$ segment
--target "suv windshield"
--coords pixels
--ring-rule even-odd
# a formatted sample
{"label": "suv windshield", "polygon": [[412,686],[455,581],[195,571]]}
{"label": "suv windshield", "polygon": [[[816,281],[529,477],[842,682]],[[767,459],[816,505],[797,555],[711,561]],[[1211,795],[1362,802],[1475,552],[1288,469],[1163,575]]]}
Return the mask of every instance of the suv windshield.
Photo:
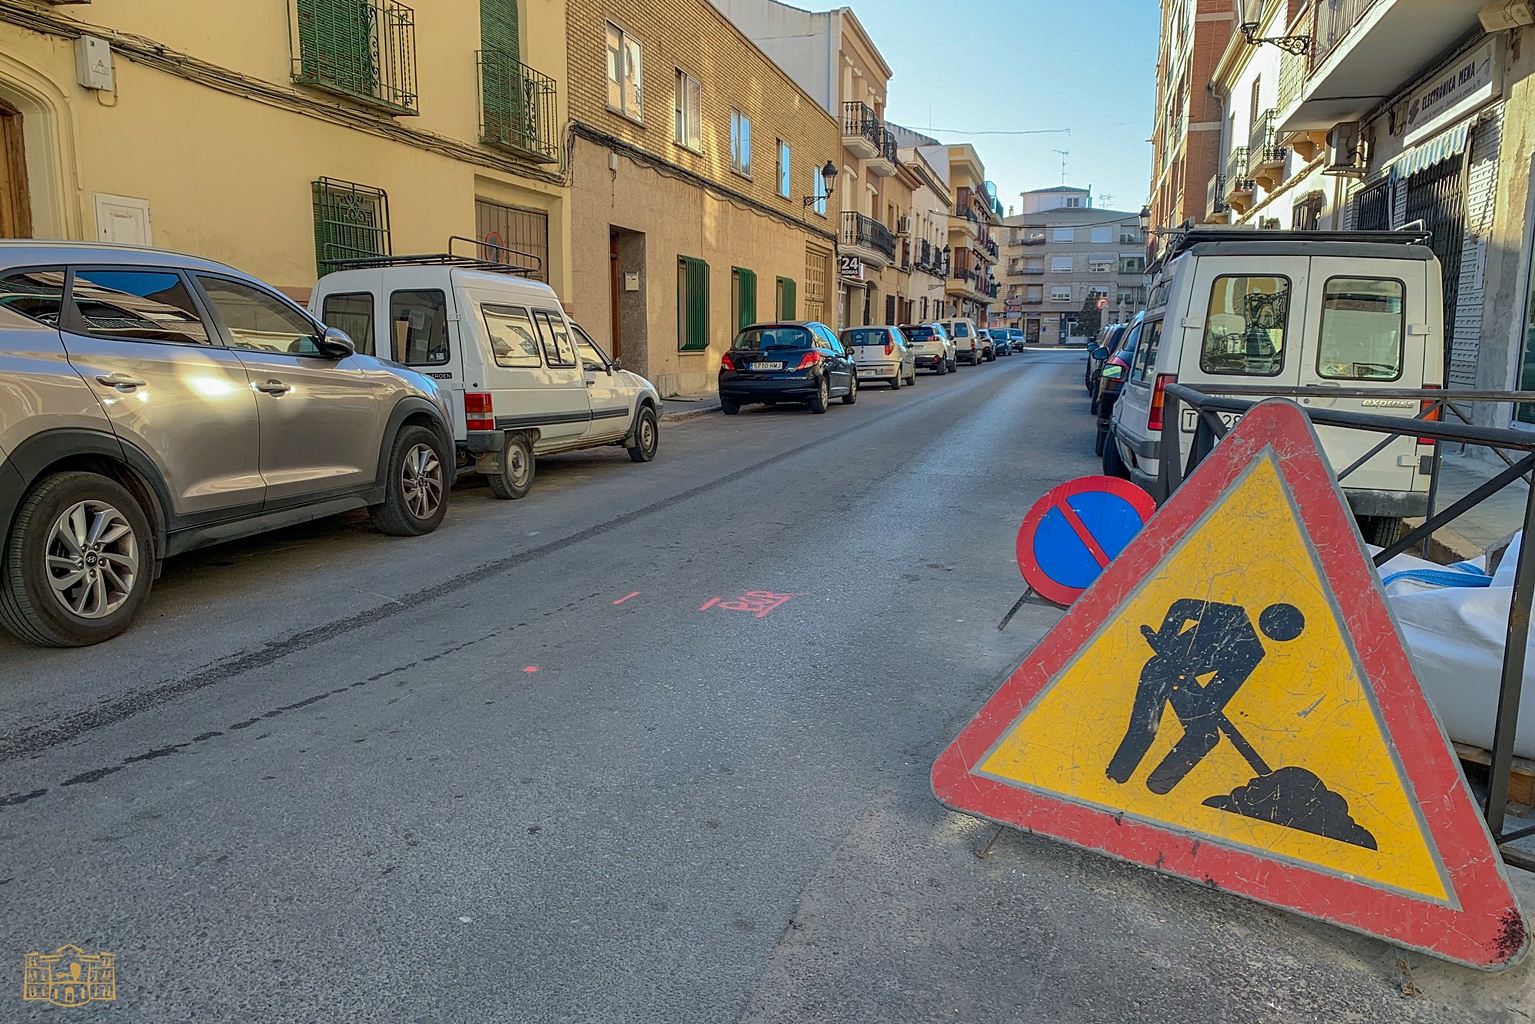
{"label": "suv windshield", "polygon": [[859,328],[846,330],[840,335],[845,346],[884,345],[891,342],[887,328]]}
{"label": "suv windshield", "polygon": [[732,348],[739,351],[764,351],[772,349],[808,349],[814,347],[814,340],[809,330],[800,326],[779,326],[773,327],[749,328],[741,332],[734,341]]}
{"label": "suv windshield", "polygon": [[935,341],[939,339],[938,332],[933,328],[928,326],[904,326],[900,329],[910,341],[917,342]]}

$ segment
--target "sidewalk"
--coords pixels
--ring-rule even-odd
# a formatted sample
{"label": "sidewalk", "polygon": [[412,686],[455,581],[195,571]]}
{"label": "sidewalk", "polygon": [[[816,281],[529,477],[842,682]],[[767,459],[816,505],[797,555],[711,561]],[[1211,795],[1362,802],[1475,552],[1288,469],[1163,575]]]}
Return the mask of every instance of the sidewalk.
{"label": "sidewalk", "polygon": [[677,423],[703,416],[720,410],[719,399],[717,393],[710,392],[697,394],[672,396],[664,398],[660,418],[660,423]]}
{"label": "sidewalk", "polygon": [[[1442,545],[1444,549],[1435,560],[1457,560],[1473,558],[1482,554],[1489,545],[1522,528],[1529,489],[1521,480],[1515,480],[1432,535],[1436,546]],[[1442,460],[1435,510],[1442,510],[1500,472],[1504,467],[1503,462],[1491,463],[1467,455],[1446,453]],[[1422,524],[1423,518],[1406,519],[1409,529]]]}

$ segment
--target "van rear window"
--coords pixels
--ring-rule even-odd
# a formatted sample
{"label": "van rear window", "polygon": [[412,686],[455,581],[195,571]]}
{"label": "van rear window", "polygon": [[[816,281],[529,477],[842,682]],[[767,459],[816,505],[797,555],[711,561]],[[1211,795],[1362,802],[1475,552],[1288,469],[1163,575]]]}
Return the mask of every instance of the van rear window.
{"label": "van rear window", "polygon": [[396,361],[409,365],[436,365],[448,362],[449,350],[447,331],[446,296],[442,290],[405,290],[393,292],[390,299],[391,338],[394,351],[390,354]]}
{"label": "van rear window", "polygon": [[1265,377],[1278,375],[1283,367],[1290,284],[1289,279],[1278,276],[1230,276],[1217,277],[1212,288],[1200,357],[1200,368],[1208,374]]}
{"label": "van rear window", "polygon": [[324,301],[320,319],[327,326],[343,331],[353,340],[357,352],[369,355],[375,355],[373,294],[365,292],[327,295]]}
{"label": "van rear window", "polygon": [[1324,288],[1318,354],[1318,373],[1321,378],[1378,381],[1398,380],[1402,373],[1405,326],[1404,297],[1406,286],[1399,280],[1343,277],[1329,278]]}

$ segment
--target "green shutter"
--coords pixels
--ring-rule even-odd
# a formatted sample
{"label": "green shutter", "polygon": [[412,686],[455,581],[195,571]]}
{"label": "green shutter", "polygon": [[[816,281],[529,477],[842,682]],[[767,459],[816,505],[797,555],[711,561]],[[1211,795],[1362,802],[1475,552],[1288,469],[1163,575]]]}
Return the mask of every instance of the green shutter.
{"label": "green shutter", "polygon": [[532,112],[527,109],[520,56],[517,15],[517,0],[481,0],[481,84],[483,119],[482,137],[496,143],[527,146],[529,135],[537,135],[529,121]]}
{"label": "green shutter", "polygon": [[797,286],[795,280],[780,276],[778,283],[781,299],[781,307],[778,313],[779,318],[786,321],[791,321],[797,319]]}
{"label": "green shutter", "polygon": [[732,269],[736,276],[737,292],[737,321],[733,328],[738,331],[757,321],[757,280],[754,271],[736,267]]}
{"label": "green shutter", "polygon": [[708,266],[706,262],[691,257],[679,256],[679,303],[678,336],[679,351],[692,351],[708,349],[709,297]]}
{"label": "green shutter", "polygon": [[515,59],[520,59],[517,0],[481,0],[481,38],[482,48],[500,50]]}
{"label": "green shutter", "polygon": [[346,92],[365,97],[373,96],[376,89],[376,71],[372,45],[372,8],[361,0],[298,0],[296,9],[300,44],[300,81],[332,86]]}

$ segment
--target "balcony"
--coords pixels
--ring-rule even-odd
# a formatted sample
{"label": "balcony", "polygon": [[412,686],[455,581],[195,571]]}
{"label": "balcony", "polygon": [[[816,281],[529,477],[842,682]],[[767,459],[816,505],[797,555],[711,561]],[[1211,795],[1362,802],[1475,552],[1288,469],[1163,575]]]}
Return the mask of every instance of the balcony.
{"label": "balcony", "polygon": [[1224,198],[1230,209],[1239,214],[1244,212],[1252,206],[1254,197],[1255,183],[1247,174],[1248,156],[1248,147],[1235,147],[1228,158],[1224,178]]}
{"label": "balcony", "polygon": [[554,80],[529,68],[504,51],[489,49],[476,52],[481,88],[481,112],[480,139],[485,144],[507,150],[538,163],[558,162],[556,88]]}
{"label": "balcony", "polygon": [[867,160],[866,167],[871,174],[880,177],[888,177],[894,175],[898,168],[898,150],[896,137],[882,125],[879,128],[879,151],[877,155]]}
{"label": "balcony", "polygon": [[415,57],[414,11],[396,0],[293,0],[292,78],[295,83],[316,87],[392,115],[418,114]]}
{"label": "balcony", "polygon": [[1022,300],[1023,305],[1042,305],[1044,301],[1043,297],[1027,297]]}
{"label": "balcony", "polygon": [[1252,127],[1248,150],[1248,175],[1260,186],[1269,191],[1276,189],[1285,179],[1285,166],[1288,160],[1289,148],[1281,143],[1276,127],[1277,111],[1269,108],[1259,116]]}
{"label": "balcony", "polygon": [[1226,223],[1230,213],[1230,207],[1226,202],[1226,174],[1217,172],[1210,180],[1207,186],[1207,200],[1204,219],[1208,223]]}
{"label": "balcony", "polygon": [[1041,266],[1037,267],[1027,266],[1015,272],[1019,274],[1030,276],[1039,276],[1045,274],[1045,269]]}
{"label": "balcony", "polygon": [[851,211],[842,213],[840,247],[843,254],[857,256],[864,261],[880,268],[888,266],[895,262],[895,247],[894,236],[886,227],[870,217]]}
{"label": "balcony", "polygon": [[989,256],[990,262],[995,263],[1000,257],[1000,247],[994,239],[986,238],[981,240],[980,245],[982,251]]}
{"label": "balcony", "polygon": [[842,135],[844,148],[860,159],[874,159],[882,154],[882,139],[886,134],[872,107],[861,102],[853,101],[843,103]]}
{"label": "balcony", "polygon": [[946,283],[946,294],[956,296],[974,301],[985,301],[992,297],[994,285],[990,284],[981,273],[970,267],[961,266],[954,270]]}
{"label": "balcony", "polygon": [[[1281,109],[1278,126],[1281,131],[1328,130],[1340,122],[1359,120],[1397,92],[1456,41],[1480,30],[1478,12],[1486,0],[1316,0],[1310,20],[1298,19],[1301,34],[1309,33],[1313,42],[1299,94]],[[1281,86],[1286,75],[1281,64]]]}
{"label": "balcony", "polygon": [[1034,246],[1046,244],[1046,237],[1042,234],[1027,236],[1019,244],[1026,246]]}

